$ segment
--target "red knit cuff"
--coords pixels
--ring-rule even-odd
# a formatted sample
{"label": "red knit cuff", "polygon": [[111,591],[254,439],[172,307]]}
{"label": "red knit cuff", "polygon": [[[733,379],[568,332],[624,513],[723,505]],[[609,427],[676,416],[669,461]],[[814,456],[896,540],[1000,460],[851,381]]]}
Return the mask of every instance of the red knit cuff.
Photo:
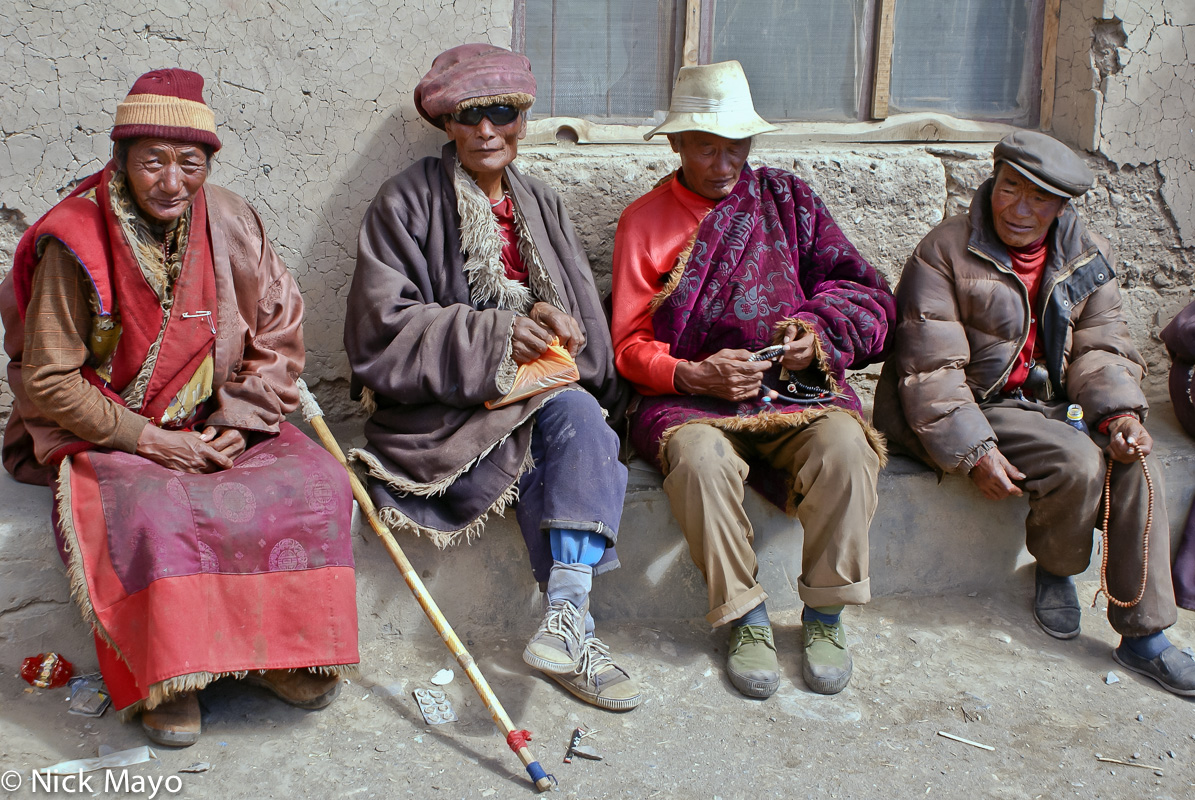
{"label": "red knit cuff", "polygon": [[1098,429],[1101,434],[1107,435],[1111,422],[1117,419],[1127,417],[1131,417],[1135,419],[1139,419],[1138,415],[1133,412],[1122,412],[1107,417],[1098,424]]}

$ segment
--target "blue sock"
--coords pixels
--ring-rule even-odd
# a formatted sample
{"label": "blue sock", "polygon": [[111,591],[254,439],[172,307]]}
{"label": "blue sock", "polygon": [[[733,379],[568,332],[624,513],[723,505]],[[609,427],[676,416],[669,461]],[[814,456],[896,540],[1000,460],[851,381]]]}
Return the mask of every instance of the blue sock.
{"label": "blue sock", "polygon": [[732,623],[732,627],[737,627],[746,625],[761,626],[770,626],[770,619],[768,615],[765,602],[761,601],[758,605],[751,609],[745,614]]}
{"label": "blue sock", "polygon": [[1162,630],[1150,635],[1139,637],[1122,637],[1122,643],[1138,656],[1145,659],[1152,659],[1156,657],[1172,645]]}
{"label": "blue sock", "polygon": [[592,567],[598,564],[604,553],[607,545],[607,538],[597,532],[552,528],[549,530],[551,551],[554,560],[567,564],[583,564]]}
{"label": "blue sock", "polygon": [[834,625],[838,623],[844,607],[843,605],[829,606],[816,608],[805,604],[802,614],[802,620],[820,621],[828,625]]}

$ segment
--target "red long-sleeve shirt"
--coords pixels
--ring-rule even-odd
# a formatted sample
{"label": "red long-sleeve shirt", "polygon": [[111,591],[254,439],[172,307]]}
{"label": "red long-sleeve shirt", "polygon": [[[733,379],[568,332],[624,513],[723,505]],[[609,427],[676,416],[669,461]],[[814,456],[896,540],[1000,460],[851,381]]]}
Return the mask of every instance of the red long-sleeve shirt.
{"label": "red long-sleeve shirt", "polygon": [[1015,365],[1002,391],[1009,392],[1015,391],[1023,385],[1028,375],[1030,362],[1043,354],[1037,339],[1039,325],[1037,320],[1038,296],[1048,252],[1047,236],[1043,236],[1041,240],[1024,248],[1009,248],[1013,269],[1017,276],[1026,287],[1029,300],[1030,326],[1027,340],[1017,356]]}
{"label": "red long-sleeve shirt", "polygon": [[613,261],[613,301],[612,334],[617,369],[643,395],[675,394],[674,373],[679,360],[671,355],[667,344],[656,340],[648,304],[662,288],[682,252],[688,248],[700,223],[716,203],[685,188],[675,177],[627,206],[620,218],[616,234]]}

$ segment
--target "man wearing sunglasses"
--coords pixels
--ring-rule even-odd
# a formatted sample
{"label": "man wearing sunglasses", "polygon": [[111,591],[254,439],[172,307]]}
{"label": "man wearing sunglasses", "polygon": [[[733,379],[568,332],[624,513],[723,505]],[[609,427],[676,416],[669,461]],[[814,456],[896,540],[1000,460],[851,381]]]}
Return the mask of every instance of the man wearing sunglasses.
{"label": "man wearing sunglasses", "polygon": [[454,113],[449,117],[453,122],[470,127],[477,126],[483,118],[488,120],[496,127],[503,127],[519,119],[521,112],[517,106],[505,103],[470,107]]}
{"label": "man wearing sunglasses", "polygon": [[[425,158],[383,185],[363,221],[346,319],[345,346],[353,371],[353,389],[372,409],[366,428],[367,446],[353,454],[369,470],[371,493],[387,525],[427,536],[441,546],[479,535],[489,515],[514,503],[533,571],[547,598],[547,615],[524,651],[524,660],[587,702],[613,711],[629,710],[641,702],[638,687],[595,635],[589,600],[592,576],[619,565],[614,551],[628,472],[618,459],[618,439],[603,418],[621,397],[609,333],[584,250],[558,196],[512,167],[536,86],[526,57],[486,44],[467,44],[440,54],[414,92],[419,114],[450,137],[439,158]],[[575,359],[579,381],[493,408],[486,407],[511,392],[519,366],[537,361],[555,339]]]}

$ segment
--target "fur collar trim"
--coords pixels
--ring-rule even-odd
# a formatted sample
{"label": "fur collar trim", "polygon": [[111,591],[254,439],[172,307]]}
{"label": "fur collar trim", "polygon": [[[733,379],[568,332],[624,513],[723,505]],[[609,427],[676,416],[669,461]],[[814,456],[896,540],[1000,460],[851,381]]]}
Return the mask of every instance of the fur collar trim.
{"label": "fur collar trim", "polygon": [[526,315],[537,300],[543,300],[563,309],[558,293],[550,278],[534,242],[530,239],[522,210],[515,206],[518,234],[518,250],[529,272],[529,286],[507,278],[501,259],[503,240],[499,224],[488,198],[461,166],[458,159],[454,166],[453,179],[461,225],[461,253],[467,259],[463,268],[469,284],[471,301],[478,306],[494,303],[498,308]]}

